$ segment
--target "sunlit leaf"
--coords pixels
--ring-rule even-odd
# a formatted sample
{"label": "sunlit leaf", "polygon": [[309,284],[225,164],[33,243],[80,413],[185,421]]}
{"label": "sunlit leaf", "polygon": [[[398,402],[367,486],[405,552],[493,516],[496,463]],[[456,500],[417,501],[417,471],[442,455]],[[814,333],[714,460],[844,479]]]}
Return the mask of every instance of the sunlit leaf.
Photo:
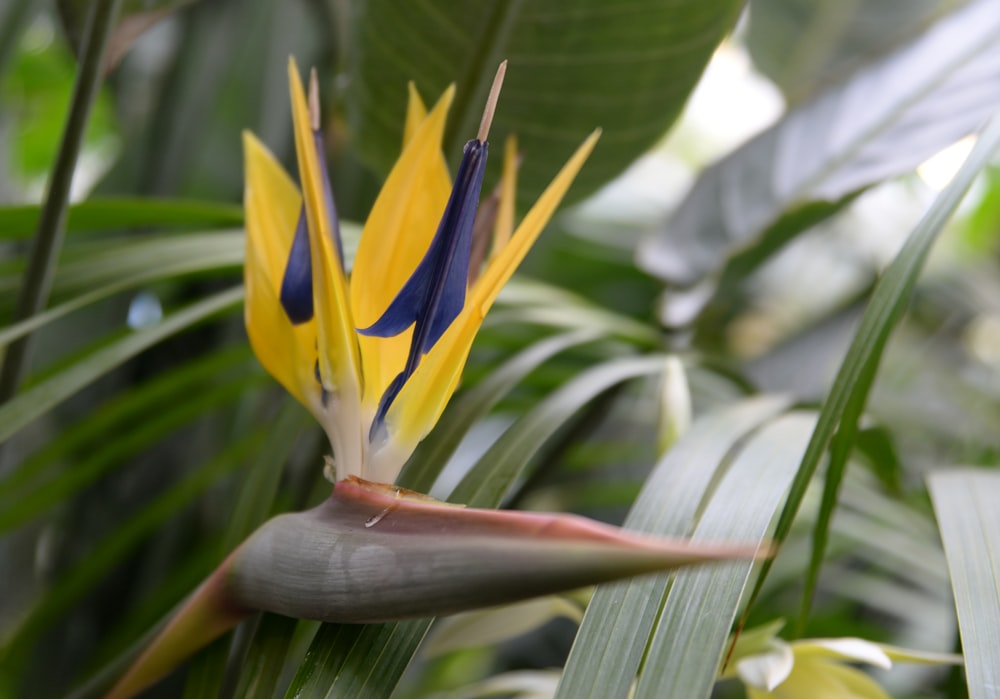
{"label": "sunlit leaf", "polygon": [[1000,495],[1000,478],[996,472],[981,470],[960,469],[932,473],[928,482],[943,541],[957,607],[970,699],[986,699],[996,696],[996,688],[1000,686],[1000,665],[996,662],[1000,649],[1000,607],[997,603],[997,591],[1000,587],[1000,508],[995,507]]}
{"label": "sunlit leaf", "polygon": [[[978,172],[983,168],[1000,145],[1000,116],[991,120],[980,134],[976,147],[948,187],[937,199],[911,234],[878,283],[820,413],[816,429],[810,441],[774,534],[775,540],[783,541],[788,534],[809,483],[828,447],[831,453],[818,521],[813,534],[814,539],[813,552],[807,572],[800,625],[808,612],[826,542],[830,519],[838,498],[839,488],[866,401],[887,341],[905,307],[928,254],[939,233],[960,202]],[[766,577],[769,563],[765,563],[755,594]]]}
{"label": "sunlit leaf", "polygon": [[804,227],[787,228],[787,218],[810,206],[832,207],[863,188],[910,171],[933,154],[979,127],[1000,104],[1000,20],[992,0],[975,0],[953,12],[913,42],[858,72],[845,82],[816,96],[736,151],[704,171],[663,230],[646,240],[638,257],[643,267],[665,281],[687,287],[721,268],[732,252],[776,233],[786,241]]}

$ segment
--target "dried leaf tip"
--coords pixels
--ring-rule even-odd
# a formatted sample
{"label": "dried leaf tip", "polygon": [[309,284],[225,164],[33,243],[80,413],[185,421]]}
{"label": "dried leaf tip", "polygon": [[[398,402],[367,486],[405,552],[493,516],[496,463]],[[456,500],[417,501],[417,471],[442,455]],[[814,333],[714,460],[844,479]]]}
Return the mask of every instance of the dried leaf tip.
{"label": "dried leaf tip", "polygon": [[499,97],[507,66],[507,60],[503,60],[498,67],[484,110],[477,137],[480,142],[486,142]]}
{"label": "dried leaf tip", "polygon": [[311,127],[313,131],[319,131],[321,127],[320,106],[318,79],[316,68],[312,68],[310,72],[308,98],[308,102]]}

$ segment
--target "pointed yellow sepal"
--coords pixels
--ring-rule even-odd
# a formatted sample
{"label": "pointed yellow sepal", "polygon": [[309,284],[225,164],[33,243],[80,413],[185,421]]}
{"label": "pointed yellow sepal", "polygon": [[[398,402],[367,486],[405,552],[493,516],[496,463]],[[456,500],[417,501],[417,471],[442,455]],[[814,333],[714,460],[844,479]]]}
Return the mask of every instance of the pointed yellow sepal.
{"label": "pointed yellow sepal", "polygon": [[[455,91],[453,86],[447,89],[433,109],[420,124],[413,127],[413,132],[375,202],[364,228],[352,271],[350,292],[356,327],[366,328],[379,318],[414,271],[426,252],[436,231],[451,190],[451,180],[440,148],[447,116]],[[364,371],[364,403],[368,411],[373,412],[386,388],[405,365],[413,329],[394,337],[386,338],[359,336]],[[418,103],[409,112],[416,120],[423,108],[414,88],[411,92],[411,104]]]}
{"label": "pointed yellow sepal", "polygon": [[301,198],[294,184],[268,150],[250,132],[244,132],[246,237],[245,285],[246,289],[245,323],[253,350],[263,365],[290,393],[315,414],[319,408],[319,388],[310,367],[315,360],[316,330],[313,321],[293,327],[279,301],[284,270],[301,206]]}

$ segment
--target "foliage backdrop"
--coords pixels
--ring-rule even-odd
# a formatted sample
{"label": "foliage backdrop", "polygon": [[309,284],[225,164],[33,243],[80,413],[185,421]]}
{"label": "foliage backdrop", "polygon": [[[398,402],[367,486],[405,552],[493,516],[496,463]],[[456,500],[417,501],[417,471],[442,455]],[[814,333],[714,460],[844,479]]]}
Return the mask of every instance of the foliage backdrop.
{"label": "foliage backdrop", "polygon": [[[714,683],[732,624],[788,619],[785,636],[855,636],[933,651],[956,650],[960,623],[966,670],[906,667],[880,678],[895,696],[986,697],[1000,642],[995,605],[997,531],[987,501],[1000,495],[996,472],[1000,314],[997,250],[1000,174],[991,164],[1000,136],[996,120],[982,132],[962,171],[940,195],[912,173],[926,158],[980,128],[1000,105],[1000,18],[992,0],[897,2],[675,0],[522,2],[270,0],[42,2],[10,0],[0,7],[0,314],[4,349],[28,338],[24,379],[0,407],[0,696],[90,696],[146,633],[241,540],[270,515],[315,504],[329,491],[320,469],[326,447],[311,419],[266,376],[249,351],[242,326],[241,129],[252,129],[290,166],[293,154],[284,74],[287,55],[319,69],[334,188],[349,245],[399,147],[407,80],[430,102],[452,81],[459,88],[444,144],[451,167],[474,127],[497,62],[511,61],[492,140],[516,132],[522,149],[520,213],[585,134],[602,126],[601,143],[570,194],[577,202],[624,173],[614,186],[552,225],[477,340],[462,392],[403,473],[402,483],[470,504],[577,511],[664,535],[783,541],[773,566],[729,565],[601,588],[581,618],[579,598],[503,612],[513,631],[488,615],[464,637],[435,622],[430,651],[418,651],[431,621],[361,627],[324,625],[264,615],[213,645],[148,696],[480,696],[517,687],[559,697],[624,697],[637,676],[636,697],[740,696],[734,682]],[[695,109],[713,68],[736,54],[772,80],[786,108],[769,127],[709,162],[688,139],[710,138]],[[60,140],[73,103],[90,117],[76,144]],[[87,77],[87,46],[118,59]],[[25,271],[35,263],[55,265],[50,291]],[[17,315],[24,293],[36,293],[45,312]],[[746,105],[728,103],[711,115],[733,125]],[[106,44],[93,40],[101,12],[114,19]],[[661,209],[643,218],[644,197],[650,190]],[[69,209],[53,184],[63,177],[73,202]],[[690,612],[713,609],[712,625]]]}

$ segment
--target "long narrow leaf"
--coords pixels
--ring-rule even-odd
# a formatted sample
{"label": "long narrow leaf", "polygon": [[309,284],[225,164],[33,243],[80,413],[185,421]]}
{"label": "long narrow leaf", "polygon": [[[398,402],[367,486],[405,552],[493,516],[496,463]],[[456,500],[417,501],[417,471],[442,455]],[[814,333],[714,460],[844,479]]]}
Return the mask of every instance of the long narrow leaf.
{"label": "long narrow leaf", "polygon": [[[56,159],[48,178],[44,203],[41,209],[38,225],[27,260],[27,266],[15,307],[14,320],[20,321],[38,313],[47,305],[59,253],[65,234],[66,216],[73,177],[91,112],[104,76],[103,68],[111,36],[122,2],[118,0],[98,0],[89,4],[81,51],[81,59]],[[29,337],[25,337],[6,349],[0,369],[0,402],[8,402],[17,392],[25,371]]]}
{"label": "long narrow leaf", "polygon": [[970,699],[996,699],[1000,694],[1000,589],[1000,491],[1000,473],[981,470],[960,469],[934,473],[927,479],[944,546],[957,608]]}
{"label": "long narrow leaf", "polygon": [[453,401],[447,408],[438,425],[417,449],[401,476],[412,490],[428,493],[435,479],[462,439],[475,422],[483,417],[507,394],[532,371],[550,358],[567,349],[593,340],[601,335],[597,330],[576,330],[544,339],[530,346],[503,364],[495,368],[485,379]]}
{"label": "long narrow leaf", "polygon": [[[762,397],[740,403],[698,420],[664,457],[647,480],[624,525],[627,529],[665,536],[685,536],[691,533],[695,514],[717,472],[725,466],[727,456],[746,434],[788,407],[789,399],[780,397]],[[626,696],[636,675],[671,576],[664,575],[602,586],[594,593],[577,635],[556,694],[557,699],[578,699]]]}
{"label": "long narrow leaf", "polygon": [[239,264],[239,260],[233,260],[227,257],[214,257],[195,256],[179,264],[160,266],[153,270],[136,274],[75,296],[67,301],[0,331],[0,347],[53,322],[71,313],[115,294],[166,279],[174,279],[201,272],[214,270]]}
{"label": "long narrow leaf", "polygon": [[[994,118],[983,131],[975,148],[952,182],[935,201],[885,272],[875,290],[822,409],[814,432],[802,460],[774,534],[775,541],[781,542],[786,538],[811,479],[836,432],[847,427],[848,435],[860,416],[876,369],[889,336],[903,310],[929,251],[945,223],[955,210],[977,173],[984,167],[1000,144],[1000,118]],[[837,462],[830,465],[830,494],[823,496],[826,503],[826,520],[820,519],[815,530],[813,556],[807,575],[808,584],[803,599],[803,618],[810,605],[812,593],[822,555],[831,511],[844,462]],[[758,595],[771,564],[768,560],[764,565],[753,594],[754,598]],[[838,455],[843,459],[847,451],[839,448]]]}
{"label": "long narrow leaf", "polygon": [[234,469],[261,440],[259,436],[250,435],[235,442],[210,462],[192,470],[190,474],[160,495],[130,519],[122,523],[116,531],[83,557],[76,566],[62,574],[36,607],[31,610],[19,626],[11,643],[12,653],[26,650],[25,646],[35,641],[39,634],[65,614],[78,598],[104,579],[110,569],[164,521],[189,504],[206,488],[224,474]]}
{"label": "long narrow leaf", "polygon": [[76,453],[95,453],[110,435],[120,434],[132,425],[162,413],[161,405],[181,403],[180,398],[190,394],[196,388],[206,388],[216,381],[225,381],[245,371],[252,357],[246,344],[227,349],[221,349],[154,378],[118,396],[92,411],[77,423],[65,429],[42,448],[14,467],[0,479],[0,511],[5,510],[8,503],[17,501],[24,494],[61,476],[60,464]]}
{"label": "long narrow leaf", "polygon": [[[68,233],[87,231],[102,231],[154,227],[160,228],[172,226],[197,228],[210,227],[221,228],[242,226],[243,222],[243,207],[211,201],[134,198],[106,198],[86,201],[69,206],[66,228]],[[30,236],[36,228],[40,214],[40,206],[15,206],[11,207],[0,207],[0,239],[18,239]]]}
{"label": "long narrow leaf", "polygon": [[667,365],[665,356],[651,356],[618,358],[589,369],[548,397],[516,422],[483,456],[449,496],[450,501],[477,507],[497,507],[507,491],[524,470],[528,461],[547,439],[584,405],[601,393],[627,380],[663,371]]}
{"label": "long narrow leaf", "polygon": [[[753,566],[752,562],[744,561],[679,572],[668,594],[662,613],[652,637],[634,699],[707,699],[714,684],[733,621],[738,611],[743,591]],[[722,482],[712,495],[693,534],[694,539],[763,542],[797,469],[815,422],[812,414],[791,413],[762,428],[735,457]]]}
{"label": "long narrow leaf", "polygon": [[[863,69],[842,84],[824,92],[702,173],[666,227],[644,242],[638,257],[643,267],[660,278],[684,286],[693,285],[722,266],[731,252],[746,247],[762,236],[786,240],[836,210],[836,203],[882,180],[908,173],[931,155],[973,131],[1000,106],[1000,15],[993,0],[974,0],[959,7],[906,46]],[[819,207],[809,216],[801,216],[811,207]]]}
{"label": "long narrow leaf", "polygon": [[[229,553],[273,512],[283,468],[300,435],[312,422],[312,417],[290,398],[286,396],[265,441],[244,480],[238,498],[219,543],[218,556],[220,560]],[[231,634],[227,634],[197,655],[188,674],[185,695],[191,697],[219,696],[229,653]]]}
{"label": "long narrow leaf", "polygon": [[[208,269],[239,268],[243,261],[244,238],[241,231],[201,232],[179,236],[174,234],[149,236],[136,239],[117,239],[90,243],[67,247],[60,264],[59,273],[54,283],[53,292],[58,295],[89,293],[97,286],[113,284],[127,278],[160,273],[165,269],[199,265]],[[0,277],[0,290],[14,287],[20,281],[16,274]]]}
{"label": "long narrow leaf", "polygon": [[207,411],[228,405],[241,399],[252,386],[243,381],[232,381],[204,390],[197,402],[180,402],[133,429],[115,438],[107,439],[104,445],[65,471],[30,487],[20,488],[0,500],[3,505],[0,515],[0,535],[37,517],[70,498],[107,472],[110,466],[123,463],[129,456],[140,452],[152,443],[173,433],[182,426],[204,415]]}
{"label": "long narrow leaf", "polygon": [[25,426],[77,391],[144,350],[170,336],[206,320],[241,303],[243,298],[243,287],[237,287],[217,294],[189,306],[168,316],[159,324],[133,333],[99,350],[21,394],[0,408],[0,443]]}

